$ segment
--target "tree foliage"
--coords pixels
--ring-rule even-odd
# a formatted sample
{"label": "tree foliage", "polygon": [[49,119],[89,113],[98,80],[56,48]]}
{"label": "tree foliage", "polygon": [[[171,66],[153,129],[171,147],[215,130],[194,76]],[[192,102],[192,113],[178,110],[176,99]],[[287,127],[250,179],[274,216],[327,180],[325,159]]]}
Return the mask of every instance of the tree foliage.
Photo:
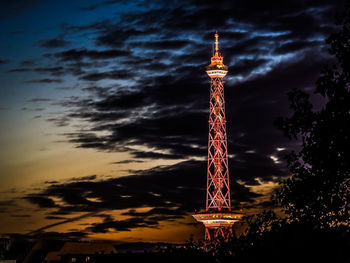
{"label": "tree foliage", "polygon": [[281,182],[280,187],[273,196],[273,200],[282,206],[293,221],[298,222],[308,222],[320,227],[332,227],[350,223],[350,108],[350,1],[348,1],[347,6],[343,15],[338,16],[337,25],[341,28],[338,32],[331,34],[326,41],[330,46],[329,53],[335,56],[337,61],[336,65],[326,67],[322,70],[319,78],[316,83],[315,93],[323,98],[324,104],[320,110],[314,110],[310,99],[310,95],[299,89],[294,89],[288,93],[293,116],[287,118],[281,117],[276,120],[277,125],[290,140],[301,140],[301,150],[289,153],[286,157],[291,177]]}

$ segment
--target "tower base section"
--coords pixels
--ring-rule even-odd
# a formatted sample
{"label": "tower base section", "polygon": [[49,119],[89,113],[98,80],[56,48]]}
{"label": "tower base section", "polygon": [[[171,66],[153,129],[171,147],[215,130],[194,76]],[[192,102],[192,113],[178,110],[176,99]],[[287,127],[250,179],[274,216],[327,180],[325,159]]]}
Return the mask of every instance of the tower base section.
{"label": "tower base section", "polygon": [[203,223],[205,227],[205,241],[210,241],[221,238],[226,239],[232,234],[232,228],[235,223],[241,220],[244,215],[240,213],[228,212],[221,212],[214,213],[208,212],[206,213],[196,214],[192,215],[197,221]]}

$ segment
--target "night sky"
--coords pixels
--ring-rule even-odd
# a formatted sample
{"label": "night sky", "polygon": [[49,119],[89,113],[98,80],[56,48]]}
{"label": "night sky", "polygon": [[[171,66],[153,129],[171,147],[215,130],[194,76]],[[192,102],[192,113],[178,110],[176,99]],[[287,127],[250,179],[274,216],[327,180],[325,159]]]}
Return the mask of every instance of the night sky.
{"label": "night sky", "polygon": [[[229,68],[225,84],[226,113],[232,201],[235,208],[243,208],[248,214],[271,207],[269,194],[277,185],[278,180],[289,175],[283,157],[289,150],[298,148],[297,142],[288,140],[273,124],[277,116],[286,116],[290,113],[287,92],[294,88],[299,88],[311,93],[322,66],[335,61],[327,52],[326,37],[335,29],[335,14],[343,9],[343,1],[251,1],[204,1],[200,0],[178,1],[117,1],[2,0],[0,7],[0,234],[40,237],[74,237],[90,239],[110,239],[122,241],[155,241],[178,242],[187,240],[192,233],[197,238],[202,237],[202,227],[190,216],[194,211],[205,207],[206,163],[208,136],[209,82],[204,66],[209,65],[215,30],[219,32],[219,47]],[[315,108],[323,104],[319,97],[312,95]]]}

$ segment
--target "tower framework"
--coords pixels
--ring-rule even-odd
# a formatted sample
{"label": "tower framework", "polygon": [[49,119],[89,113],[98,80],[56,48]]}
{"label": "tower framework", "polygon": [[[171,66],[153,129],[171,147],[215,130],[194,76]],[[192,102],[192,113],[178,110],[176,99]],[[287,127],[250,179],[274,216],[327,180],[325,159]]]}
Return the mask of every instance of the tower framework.
{"label": "tower framework", "polygon": [[223,64],[223,56],[219,53],[218,40],[219,35],[215,32],[215,51],[211,59],[211,64],[206,67],[206,72],[210,79],[210,103],[208,149],[207,180],[206,203],[206,212],[193,215],[196,220],[203,223],[205,227],[205,240],[212,240],[219,237],[226,238],[232,233],[232,227],[234,223],[240,220],[243,214],[231,212],[231,204],[228,159],[226,125],[225,106],[224,93],[224,83],[223,79],[226,75],[228,71],[228,67]]}

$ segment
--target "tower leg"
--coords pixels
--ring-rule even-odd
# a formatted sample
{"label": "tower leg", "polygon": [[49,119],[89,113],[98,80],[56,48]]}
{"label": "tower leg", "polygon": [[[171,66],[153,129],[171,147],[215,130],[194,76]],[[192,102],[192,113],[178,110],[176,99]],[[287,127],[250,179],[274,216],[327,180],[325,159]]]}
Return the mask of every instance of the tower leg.
{"label": "tower leg", "polygon": [[209,228],[205,227],[205,241],[211,241],[212,239],[210,233]]}
{"label": "tower leg", "polygon": [[227,240],[233,234],[232,229],[232,227],[224,227],[210,228],[206,227],[205,230],[205,241],[212,241],[216,239],[222,239]]}

